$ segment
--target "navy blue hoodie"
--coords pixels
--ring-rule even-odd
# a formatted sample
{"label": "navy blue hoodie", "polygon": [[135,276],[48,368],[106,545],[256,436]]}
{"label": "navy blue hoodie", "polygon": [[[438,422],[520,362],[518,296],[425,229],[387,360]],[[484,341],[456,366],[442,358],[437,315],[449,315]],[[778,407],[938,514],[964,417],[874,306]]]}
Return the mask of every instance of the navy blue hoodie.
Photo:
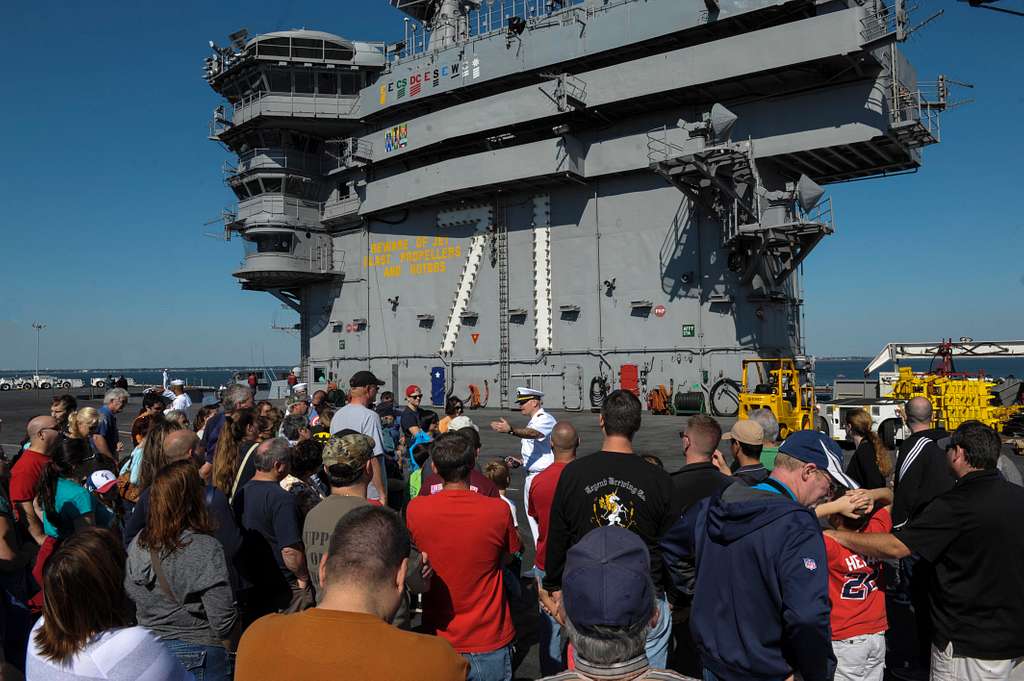
{"label": "navy blue hoodie", "polygon": [[835,669],[830,633],[827,560],[820,526],[814,514],[787,495],[735,482],[718,498],[709,498],[692,507],[660,541],[666,567],[677,589],[693,595],[690,626],[704,665],[722,681],[781,680],[796,671],[807,681],[827,681]]}

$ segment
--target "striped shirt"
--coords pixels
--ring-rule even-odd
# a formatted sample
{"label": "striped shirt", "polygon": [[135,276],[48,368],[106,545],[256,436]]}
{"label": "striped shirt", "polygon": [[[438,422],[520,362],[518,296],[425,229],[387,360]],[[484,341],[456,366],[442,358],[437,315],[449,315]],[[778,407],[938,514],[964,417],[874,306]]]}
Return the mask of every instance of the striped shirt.
{"label": "striped shirt", "polygon": [[26,680],[31,681],[195,681],[193,677],[149,630],[141,627],[129,627],[107,631],[95,636],[89,644],[66,663],[57,663],[42,656],[35,641],[36,634],[44,621],[40,619],[33,628],[29,644],[26,665]]}

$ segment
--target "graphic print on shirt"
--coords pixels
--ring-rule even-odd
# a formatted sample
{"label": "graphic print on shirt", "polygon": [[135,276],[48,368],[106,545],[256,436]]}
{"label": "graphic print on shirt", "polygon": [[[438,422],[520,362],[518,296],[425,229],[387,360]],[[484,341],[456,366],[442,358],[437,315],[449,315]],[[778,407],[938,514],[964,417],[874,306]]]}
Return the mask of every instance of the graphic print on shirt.
{"label": "graphic print on shirt", "polygon": [[854,554],[846,558],[847,572],[845,576],[841,593],[841,598],[845,600],[864,600],[874,591],[878,589],[878,578],[881,565],[875,561],[865,561],[860,555]]}
{"label": "graphic print on shirt", "polygon": [[635,525],[635,510],[631,504],[626,505],[616,492],[612,492],[599,497],[594,504],[595,521],[598,526],[607,525],[616,525],[627,529]]}
{"label": "graphic print on shirt", "polygon": [[636,521],[637,509],[633,499],[646,500],[646,492],[629,482],[609,477],[585,487],[585,491],[592,499],[592,521],[595,527],[614,525],[628,529],[634,528]]}

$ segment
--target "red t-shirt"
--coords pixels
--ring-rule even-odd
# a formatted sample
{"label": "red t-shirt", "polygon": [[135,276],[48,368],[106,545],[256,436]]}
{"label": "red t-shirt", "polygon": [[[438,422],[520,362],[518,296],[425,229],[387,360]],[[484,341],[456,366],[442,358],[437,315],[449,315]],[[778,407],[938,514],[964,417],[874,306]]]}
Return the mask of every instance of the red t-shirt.
{"label": "red t-shirt", "polygon": [[[832,640],[842,640],[857,636],[884,632],[888,628],[883,587],[880,572],[882,562],[868,559],[845,548],[826,535],[825,542],[829,573],[829,595],[832,607],[831,612]],[[884,508],[876,511],[861,532],[866,533],[889,533],[893,529],[889,509]]]}
{"label": "red t-shirt", "polygon": [[[469,485],[470,483],[470,491],[478,493],[485,496],[497,498],[500,494],[494,483],[475,468],[470,471]],[[422,480],[419,492],[419,496],[428,496],[440,492],[443,488],[443,479],[437,473],[431,473],[424,476]]]}
{"label": "red t-shirt", "polygon": [[538,533],[534,564],[543,571],[545,567],[546,546],[550,515],[552,505],[555,492],[560,475],[567,464],[566,462],[558,462],[550,464],[544,471],[537,474],[531,483],[528,513],[538,522]]}
{"label": "red t-shirt", "polygon": [[10,490],[10,500],[15,504],[26,501],[31,501],[36,495],[36,486],[46,465],[50,461],[50,457],[32,450],[25,450],[11,471]]}
{"label": "red t-shirt", "polygon": [[443,490],[439,493],[414,498],[407,507],[407,526],[418,549],[427,553],[434,572],[431,587],[424,595],[424,631],[444,637],[458,653],[480,653],[494,651],[510,643],[515,638],[515,630],[505,592],[502,570],[504,555],[522,549],[509,509],[504,501],[463,490]]}

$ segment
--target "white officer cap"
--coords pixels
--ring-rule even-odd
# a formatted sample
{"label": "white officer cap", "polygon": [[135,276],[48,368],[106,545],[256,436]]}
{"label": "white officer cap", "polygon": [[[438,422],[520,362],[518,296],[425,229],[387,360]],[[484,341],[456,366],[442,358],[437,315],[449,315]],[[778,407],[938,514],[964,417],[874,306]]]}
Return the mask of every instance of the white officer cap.
{"label": "white officer cap", "polygon": [[175,386],[183,386],[185,385],[185,381],[180,379],[175,379],[171,381],[170,380],[170,385]]}
{"label": "white officer cap", "polygon": [[530,388],[522,387],[517,387],[517,393],[516,402],[520,404],[524,403],[532,399],[539,399],[543,398],[544,394],[542,391]]}
{"label": "white officer cap", "polygon": [[296,383],[293,388],[294,393],[306,392],[308,385],[307,383]]}

